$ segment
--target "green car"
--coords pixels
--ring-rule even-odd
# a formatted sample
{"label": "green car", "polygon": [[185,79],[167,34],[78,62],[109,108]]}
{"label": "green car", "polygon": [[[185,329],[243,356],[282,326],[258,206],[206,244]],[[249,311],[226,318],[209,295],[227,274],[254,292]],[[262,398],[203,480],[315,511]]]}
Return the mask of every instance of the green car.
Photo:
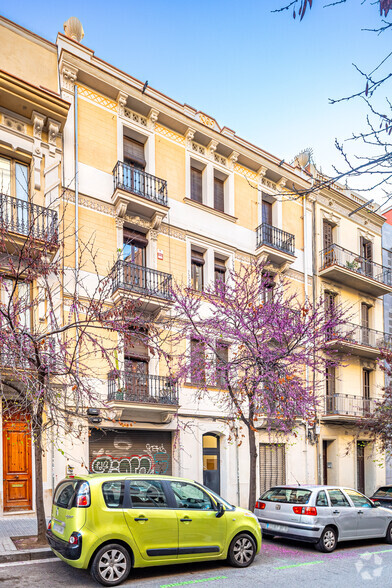
{"label": "green car", "polygon": [[195,482],[169,476],[126,474],[94,474],[83,476],[69,477],[61,482],[55,490],[51,519],[48,526],[47,539],[55,554],[73,567],[85,569],[89,568],[94,579],[105,586],[115,586],[127,578],[132,568],[213,560],[227,560],[233,566],[246,567],[252,563],[256,554],[261,549],[261,530],[257,519],[252,512],[231,505],[210,490]]}

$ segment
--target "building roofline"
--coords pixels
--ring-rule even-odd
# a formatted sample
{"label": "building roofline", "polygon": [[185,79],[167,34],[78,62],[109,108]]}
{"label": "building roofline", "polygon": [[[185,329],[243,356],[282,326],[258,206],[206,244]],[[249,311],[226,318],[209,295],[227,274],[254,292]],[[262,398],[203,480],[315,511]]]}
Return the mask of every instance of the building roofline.
{"label": "building roofline", "polygon": [[32,37],[43,45],[48,45],[51,50],[57,53],[57,46],[56,44],[41,36],[28,29],[9,19],[0,14],[0,23],[4,24],[7,28],[11,29],[15,29],[24,36],[28,38],[28,37]]}

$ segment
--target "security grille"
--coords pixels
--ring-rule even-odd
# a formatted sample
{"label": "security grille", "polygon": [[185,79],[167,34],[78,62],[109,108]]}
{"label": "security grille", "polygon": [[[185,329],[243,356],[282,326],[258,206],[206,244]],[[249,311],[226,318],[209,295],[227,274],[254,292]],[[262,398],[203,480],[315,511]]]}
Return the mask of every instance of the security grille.
{"label": "security grille", "polygon": [[260,482],[260,493],[262,493],[274,486],[285,484],[285,444],[265,444],[261,443],[259,446],[259,460]]}

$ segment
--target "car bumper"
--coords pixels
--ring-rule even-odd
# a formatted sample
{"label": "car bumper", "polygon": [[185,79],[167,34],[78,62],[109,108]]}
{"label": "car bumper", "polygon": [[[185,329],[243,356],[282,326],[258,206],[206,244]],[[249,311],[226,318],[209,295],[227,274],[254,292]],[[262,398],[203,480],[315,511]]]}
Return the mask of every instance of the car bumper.
{"label": "car bumper", "polygon": [[81,556],[82,546],[82,537],[80,537],[77,545],[72,545],[66,541],[55,536],[51,530],[46,530],[46,538],[52,550],[63,559],[73,561],[79,560]]}
{"label": "car bumper", "polygon": [[308,525],[292,523],[287,523],[280,521],[279,523],[258,517],[258,518],[262,532],[268,533],[272,535],[313,543],[317,543],[321,536],[322,528],[316,525]]}

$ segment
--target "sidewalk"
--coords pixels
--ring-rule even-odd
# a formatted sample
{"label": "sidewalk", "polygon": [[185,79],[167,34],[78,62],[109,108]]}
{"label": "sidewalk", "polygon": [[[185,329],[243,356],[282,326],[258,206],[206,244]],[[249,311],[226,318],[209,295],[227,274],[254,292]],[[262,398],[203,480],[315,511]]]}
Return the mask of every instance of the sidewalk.
{"label": "sidewalk", "polygon": [[0,517],[0,561],[6,561],[14,559],[13,556],[18,560],[27,559],[32,559],[31,554],[35,553],[36,554],[41,553],[46,554],[51,554],[50,548],[39,548],[27,551],[18,551],[11,538],[12,537],[33,535],[37,533],[37,525],[35,516],[29,517]]}

